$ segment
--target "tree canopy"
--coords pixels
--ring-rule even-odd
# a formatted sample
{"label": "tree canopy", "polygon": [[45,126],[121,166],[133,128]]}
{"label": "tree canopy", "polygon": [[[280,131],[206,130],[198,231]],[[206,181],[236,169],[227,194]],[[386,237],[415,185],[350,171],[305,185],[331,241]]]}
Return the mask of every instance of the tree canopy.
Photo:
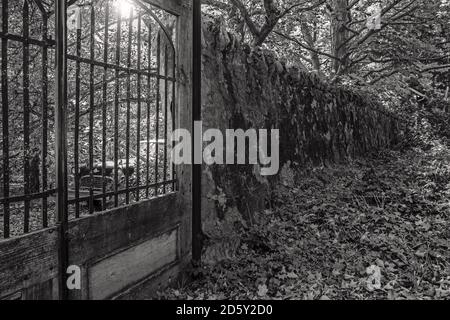
{"label": "tree canopy", "polygon": [[351,85],[380,94],[388,101],[396,101],[409,95],[441,100],[448,99],[450,60],[449,50],[450,30],[450,2],[446,0],[304,0],[203,0],[205,13],[210,16],[222,19],[230,31],[239,35],[242,41],[254,47],[264,47],[272,50],[289,65],[296,65],[330,82]]}

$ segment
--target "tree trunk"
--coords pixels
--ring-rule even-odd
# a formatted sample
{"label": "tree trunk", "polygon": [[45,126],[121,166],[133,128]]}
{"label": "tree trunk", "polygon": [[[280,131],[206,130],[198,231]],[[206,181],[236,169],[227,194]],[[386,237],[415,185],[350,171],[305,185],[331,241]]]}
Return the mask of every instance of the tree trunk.
{"label": "tree trunk", "polygon": [[[314,38],[312,34],[311,29],[305,21],[301,22],[301,27],[302,33],[308,46],[312,48],[315,48],[315,44]],[[309,52],[311,60],[315,73],[321,77],[323,76],[323,74],[321,68],[321,62],[319,56],[316,51],[312,51],[310,50]]]}
{"label": "tree trunk", "polygon": [[350,15],[350,11],[348,8],[348,0],[333,0],[331,10],[331,26],[332,48],[332,54],[340,60],[334,60],[333,65],[334,72],[337,73],[343,68],[347,66],[348,59],[347,55],[348,51],[348,46],[344,43],[348,38],[348,31],[344,26],[349,23],[351,18]]}

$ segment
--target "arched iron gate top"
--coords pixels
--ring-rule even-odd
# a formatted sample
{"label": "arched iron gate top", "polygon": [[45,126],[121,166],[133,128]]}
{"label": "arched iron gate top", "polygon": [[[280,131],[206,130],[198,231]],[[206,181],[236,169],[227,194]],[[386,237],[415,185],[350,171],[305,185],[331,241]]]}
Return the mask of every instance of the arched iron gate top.
{"label": "arched iron gate top", "polygon": [[[154,11],[141,1],[139,0],[123,0],[128,1],[133,3],[139,7],[142,10],[152,17],[155,22],[159,25],[161,29],[164,33],[167,38],[172,49],[175,53],[176,48],[170,33],[167,28],[154,12]],[[35,3],[44,18],[48,18],[48,13],[43,4],[41,0],[25,0],[27,1],[31,1]],[[72,0],[67,3],[68,7],[72,5],[76,5],[78,0]],[[90,3],[92,5],[95,0]],[[151,3],[147,3],[148,5],[152,5]],[[107,0],[105,1],[111,1]]]}
{"label": "arched iron gate top", "polygon": [[168,31],[166,27],[163,23],[151,9],[146,6],[139,0],[130,0],[140,6],[144,11],[150,15],[161,28],[166,36],[175,54],[175,46],[172,38],[169,31]]}

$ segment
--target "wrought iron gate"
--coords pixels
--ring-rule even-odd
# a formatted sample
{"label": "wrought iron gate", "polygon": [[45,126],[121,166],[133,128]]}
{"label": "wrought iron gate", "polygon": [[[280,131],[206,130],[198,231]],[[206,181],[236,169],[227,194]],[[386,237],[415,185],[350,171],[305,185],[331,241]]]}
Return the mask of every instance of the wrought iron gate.
{"label": "wrought iron gate", "polygon": [[[190,127],[190,85],[184,76],[190,73],[190,1],[172,0],[71,0],[67,1],[19,0],[2,0],[1,11],[2,153],[2,168],[0,196],[0,297],[20,292],[20,297],[107,298],[158,274],[176,273],[189,251],[190,244],[189,208],[190,204],[189,169],[171,164],[171,132],[178,127]],[[153,254],[158,263],[142,261],[135,265],[135,273],[114,270],[127,280],[109,278],[103,274],[119,262],[127,263],[127,253],[143,250],[143,254]],[[65,276],[68,265],[78,266],[82,269],[83,289],[71,292],[66,291]],[[18,253],[18,249],[39,251],[29,260],[48,273],[44,276],[29,265],[22,266],[11,280],[12,263],[19,263],[25,256]],[[55,289],[55,278],[59,280],[58,290]],[[153,272],[142,271],[143,266]]]}

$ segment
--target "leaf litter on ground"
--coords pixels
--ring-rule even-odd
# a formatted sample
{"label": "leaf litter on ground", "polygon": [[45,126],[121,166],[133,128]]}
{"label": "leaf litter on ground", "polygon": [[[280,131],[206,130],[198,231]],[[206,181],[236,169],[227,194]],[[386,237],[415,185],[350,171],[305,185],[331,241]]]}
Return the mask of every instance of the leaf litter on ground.
{"label": "leaf litter on ground", "polygon": [[[346,165],[336,165],[308,170],[298,175],[294,188],[280,185],[275,192],[275,208],[259,215],[256,223],[247,231],[235,256],[218,264],[203,266],[199,277],[195,281],[176,289],[169,289],[160,293],[160,299],[177,299],[189,297],[195,299],[441,299],[450,299],[450,148],[436,139],[427,148],[415,147],[400,151],[385,151],[374,157],[356,160]],[[255,242],[263,243],[262,249]]]}

